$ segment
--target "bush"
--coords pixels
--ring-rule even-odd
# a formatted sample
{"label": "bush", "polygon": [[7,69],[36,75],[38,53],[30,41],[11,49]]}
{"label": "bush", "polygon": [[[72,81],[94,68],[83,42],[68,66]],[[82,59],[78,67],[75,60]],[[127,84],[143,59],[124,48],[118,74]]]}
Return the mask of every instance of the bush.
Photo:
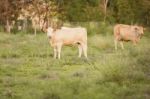
{"label": "bush", "polygon": [[102,34],[105,35],[112,34],[112,26],[108,25],[107,23],[101,22],[72,22],[68,23],[64,23],[64,26],[72,27],[76,27],[81,26],[86,28],[88,33],[88,35]]}

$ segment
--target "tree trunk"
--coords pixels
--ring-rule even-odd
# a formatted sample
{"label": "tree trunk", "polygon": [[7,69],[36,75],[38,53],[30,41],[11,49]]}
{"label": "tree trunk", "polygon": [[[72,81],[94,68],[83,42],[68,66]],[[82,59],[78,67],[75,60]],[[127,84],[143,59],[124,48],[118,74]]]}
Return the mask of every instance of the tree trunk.
{"label": "tree trunk", "polygon": [[34,30],[34,34],[36,37],[37,31],[37,29],[35,25]]}
{"label": "tree trunk", "polygon": [[27,26],[28,24],[27,19],[26,17],[23,21],[23,25],[22,28],[25,33],[27,33]]}
{"label": "tree trunk", "polygon": [[106,20],[107,14],[107,10],[108,0],[104,0],[103,2],[104,2],[103,6],[104,4],[104,23]]}
{"label": "tree trunk", "polygon": [[6,21],[6,25],[5,29],[6,27],[6,32],[10,33],[11,32],[10,23],[8,19]]}

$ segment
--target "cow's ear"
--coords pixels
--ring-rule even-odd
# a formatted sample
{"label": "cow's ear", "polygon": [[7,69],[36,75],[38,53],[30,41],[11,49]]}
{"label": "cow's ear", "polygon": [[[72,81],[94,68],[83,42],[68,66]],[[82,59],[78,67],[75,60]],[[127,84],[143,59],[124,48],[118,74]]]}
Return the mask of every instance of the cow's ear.
{"label": "cow's ear", "polygon": [[137,31],[139,30],[138,27],[135,27],[134,30]]}

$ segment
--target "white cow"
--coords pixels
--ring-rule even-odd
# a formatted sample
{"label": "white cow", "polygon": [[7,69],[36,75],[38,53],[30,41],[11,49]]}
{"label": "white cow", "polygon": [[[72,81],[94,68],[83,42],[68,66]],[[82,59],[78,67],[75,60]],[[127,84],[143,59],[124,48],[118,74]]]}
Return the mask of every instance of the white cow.
{"label": "white cow", "polygon": [[73,45],[77,44],[78,45],[79,53],[79,57],[81,57],[82,53],[83,50],[84,54],[84,55],[87,59],[87,30],[85,28],[79,27],[75,28],[63,27],[60,29],[54,30],[53,28],[49,27],[47,30],[47,35],[49,38],[50,45],[53,47],[54,51],[54,58],[57,58],[57,56],[59,60],[60,58],[61,50],[62,46],[67,45]]}

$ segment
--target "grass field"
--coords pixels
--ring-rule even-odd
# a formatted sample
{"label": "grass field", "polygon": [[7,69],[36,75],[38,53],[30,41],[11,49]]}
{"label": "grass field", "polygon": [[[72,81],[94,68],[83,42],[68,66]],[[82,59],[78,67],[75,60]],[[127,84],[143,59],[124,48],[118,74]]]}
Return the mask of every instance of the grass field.
{"label": "grass field", "polygon": [[125,50],[121,50],[119,45],[118,51],[114,50],[113,35],[97,35],[88,37],[88,55],[89,59],[87,61],[84,57],[82,58],[78,58],[78,50],[76,46],[70,47],[63,47],[62,52],[62,59],[60,60],[53,59],[53,52],[51,47],[49,46],[47,37],[43,34],[39,34],[36,36],[29,34],[10,34],[0,33],[0,99],[150,99],[150,37],[144,36],[139,44],[135,46],[131,43],[125,43]]}

